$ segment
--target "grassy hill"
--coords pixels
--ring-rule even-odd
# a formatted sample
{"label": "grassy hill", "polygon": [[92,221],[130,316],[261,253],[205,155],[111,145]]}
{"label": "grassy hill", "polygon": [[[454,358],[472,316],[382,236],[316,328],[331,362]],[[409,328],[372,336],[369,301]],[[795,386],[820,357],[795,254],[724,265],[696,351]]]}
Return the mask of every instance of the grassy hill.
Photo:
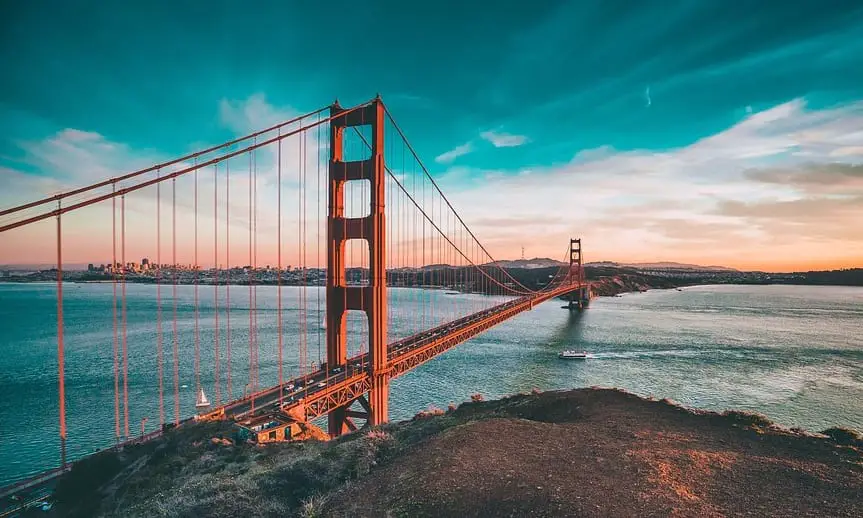
{"label": "grassy hill", "polygon": [[349,435],[335,441],[268,445],[236,444],[228,423],[210,423],[173,430],[159,440],[117,453],[103,453],[79,463],[58,485],[53,516],[245,516],[523,516],[709,516],[732,515],[775,516],[859,516],[863,484],[863,441],[851,431],[830,430],[828,437],[778,429],[762,416],[733,412],[722,414],[689,411],[666,401],[646,400],[618,390],[583,389],[514,396],[496,401],[467,403],[447,411],[432,409],[408,421]]}

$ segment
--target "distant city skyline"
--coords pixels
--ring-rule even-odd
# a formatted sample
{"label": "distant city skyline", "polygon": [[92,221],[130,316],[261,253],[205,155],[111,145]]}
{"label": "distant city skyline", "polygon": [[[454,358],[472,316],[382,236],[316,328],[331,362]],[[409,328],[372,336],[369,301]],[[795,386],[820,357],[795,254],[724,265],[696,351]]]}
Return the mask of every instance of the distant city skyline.
{"label": "distant city skyline", "polygon": [[[347,107],[379,93],[456,209],[496,259],[515,259],[524,245],[527,254],[557,258],[570,237],[582,237],[588,260],[719,264],[744,270],[795,271],[863,266],[863,91],[863,45],[859,34],[863,5],[850,2],[674,2],[658,7],[553,1],[531,4],[504,0],[490,9],[484,4],[379,5],[373,9],[350,2],[270,4],[254,10],[254,23],[240,10],[199,10],[191,5],[160,4],[103,6],[57,3],[48,17],[39,3],[15,2],[4,9],[3,54],[4,81],[0,85],[0,171],[4,179],[1,208],[174,158],[340,100]],[[79,264],[110,255],[110,203],[64,218],[64,261]],[[54,256],[54,221],[0,234],[0,263],[49,263]],[[275,158],[262,153],[258,174],[258,263],[275,264]],[[127,255],[139,256],[155,242],[153,193],[127,199]],[[238,161],[232,165],[232,258],[246,254],[247,183]],[[193,263],[190,179],[177,180],[178,262]],[[363,35],[362,43],[346,44],[315,28],[330,23],[332,11],[360,26],[378,25],[390,29]],[[200,218],[201,264],[213,264],[211,199],[205,197]],[[286,142],[284,199],[296,202],[297,141]],[[283,219],[286,263],[298,264],[296,210],[291,205]],[[162,263],[169,260],[169,204],[163,203]],[[212,190],[212,168],[200,176],[204,194]],[[261,30],[259,20],[280,20],[279,30]],[[309,243],[322,227],[309,221]],[[312,172],[317,157],[305,156]],[[313,201],[307,212],[322,212]]]}

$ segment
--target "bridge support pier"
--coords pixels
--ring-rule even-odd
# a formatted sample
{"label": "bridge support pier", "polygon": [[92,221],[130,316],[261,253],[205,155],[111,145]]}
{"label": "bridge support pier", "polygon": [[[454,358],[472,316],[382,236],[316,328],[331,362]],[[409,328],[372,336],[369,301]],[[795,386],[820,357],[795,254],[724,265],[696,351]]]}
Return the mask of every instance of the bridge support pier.
{"label": "bridge support pier", "polygon": [[[378,98],[366,106],[354,111],[345,111],[336,102],[331,108],[330,139],[330,159],[328,173],[329,207],[328,205],[326,312],[327,369],[338,367],[346,368],[347,348],[346,312],[350,310],[364,311],[368,319],[369,345],[368,361],[365,366],[371,380],[371,386],[365,414],[350,410],[351,402],[330,412],[328,416],[328,431],[333,438],[355,428],[350,418],[365,415],[367,424],[376,425],[386,422],[388,418],[389,368],[387,353],[387,327],[385,205],[386,173],[384,159],[384,137],[385,113],[382,101]],[[363,286],[348,286],[345,259],[346,242],[352,239],[365,240],[369,248],[369,283]],[[371,156],[365,160],[344,162],[344,130],[363,125],[371,126]],[[345,217],[345,183],[355,180],[368,181],[370,185],[370,211],[366,217],[350,218]]]}

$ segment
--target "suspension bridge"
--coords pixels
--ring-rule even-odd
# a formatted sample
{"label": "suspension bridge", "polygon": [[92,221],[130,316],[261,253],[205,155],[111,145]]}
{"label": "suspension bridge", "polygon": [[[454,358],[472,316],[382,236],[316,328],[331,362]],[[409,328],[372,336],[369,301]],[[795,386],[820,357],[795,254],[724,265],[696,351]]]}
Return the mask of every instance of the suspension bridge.
{"label": "suspension bridge", "polygon": [[[67,399],[88,397],[67,391],[66,349],[75,338],[67,336],[69,263],[102,256],[107,264],[87,267],[86,279],[103,281],[106,310],[84,325],[107,330],[90,346],[108,351],[107,391],[112,395],[105,424],[116,446],[158,435],[166,424],[178,425],[191,419],[239,419],[260,413],[279,411],[308,420],[326,416],[327,430],[332,437],[387,420],[390,381],[488,329],[552,298],[567,298],[570,310],[581,309],[590,296],[582,265],[581,240],[562,236],[562,265],[542,283],[519,281],[495,259],[464,221],[425,166],[380,97],[345,109],[338,102],[217,146],[0,211],[0,242],[11,249],[29,241],[47,243],[57,267],[49,272],[56,283],[56,329],[57,413],[61,469],[67,465]],[[137,264],[128,259],[151,256]]]}

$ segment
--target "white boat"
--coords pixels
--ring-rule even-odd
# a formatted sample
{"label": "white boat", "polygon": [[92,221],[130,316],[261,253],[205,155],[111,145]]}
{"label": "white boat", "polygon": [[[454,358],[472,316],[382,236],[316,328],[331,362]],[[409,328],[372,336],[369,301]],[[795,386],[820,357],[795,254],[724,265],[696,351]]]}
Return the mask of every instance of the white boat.
{"label": "white boat", "polygon": [[203,388],[201,388],[196,404],[196,408],[206,408],[210,406],[210,403],[207,398],[204,392]]}
{"label": "white boat", "polygon": [[586,351],[565,350],[559,353],[559,359],[582,360],[587,359],[588,355]]}

